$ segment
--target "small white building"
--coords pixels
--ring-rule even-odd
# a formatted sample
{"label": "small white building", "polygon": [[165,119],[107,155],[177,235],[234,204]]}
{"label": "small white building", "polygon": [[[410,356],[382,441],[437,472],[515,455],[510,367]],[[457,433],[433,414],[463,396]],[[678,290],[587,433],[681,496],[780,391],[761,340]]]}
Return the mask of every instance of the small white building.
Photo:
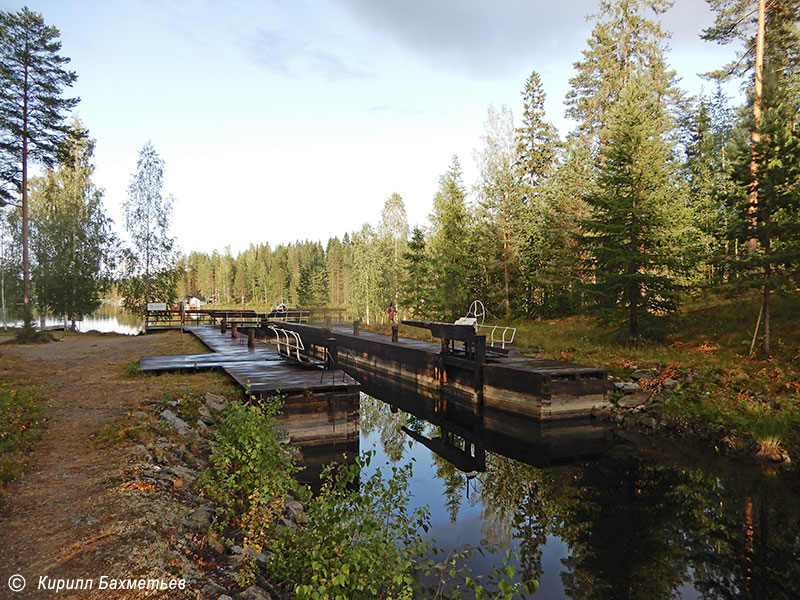
{"label": "small white building", "polygon": [[205,297],[190,296],[185,297],[185,303],[187,308],[196,309],[201,307],[207,303]]}

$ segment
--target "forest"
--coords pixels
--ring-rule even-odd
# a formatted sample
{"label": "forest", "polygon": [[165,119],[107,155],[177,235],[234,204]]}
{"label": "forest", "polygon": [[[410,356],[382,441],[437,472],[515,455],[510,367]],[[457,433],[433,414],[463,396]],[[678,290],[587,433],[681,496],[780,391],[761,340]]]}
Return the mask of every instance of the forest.
{"label": "forest", "polygon": [[[179,249],[169,233],[173,198],[162,194],[165,163],[149,141],[144,145],[127,191],[124,226],[131,243],[121,242],[104,213],[103,192],[92,183],[94,141],[80,119],[64,120],[79,99],[62,97],[78,76],[64,67],[69,59],[59,55],[58,31],[33,12],[3,13],[3,94],[0,105],[3,169],[2,203],[9,208],[2,222],[2,309],[30,321],[34,310],[74,321],[91,312],[113,289],[133,312],[141,314],[147,301],[174,301],[194,294],[222,306],[270,307],[283,302],[292,306],[345,308],[368,325],[384,322],[391,303],[403,318],[449,320],[464,314],[472,300],[481,299],[495,320],[536,320],[588,315],[623,342],[662,341],[674,330],[679,309],[699,296],[760,298],[749,325],[765,356],[773,355],[772,296],[795,298],[800,270],[800,79],[798,19],[800,3],[788,0],[767,3],[709,0],[717,21],[701,35],[709,44],[729,44],[732,61],[706,76],[709,92],[689,97],[666,61],[670,37],[658,20],[673,4],[667,0],[602,0],[592,18],[593,30],[576,62],[564,103],[575,128],[564,138],[548,120],[544,110],[545,90],[536,69],[521,85],[520,107],[489,106],[481,142],[473,155],[479,174],[474,183],[464,181],[460,157],[454,155],[433,193],[428,223],[410,228],[401,195],[388,194],[379,221],[322,241],[308,240],[273,247],[267,239],[234,256],[228,247],[210,254]],[[20,43],[38,30],[42,47],[20,62]],[[40,67],[39,91],[23,87],[24,75]],[[40,104],[39,112],[21,111],[20,96]],[[43,174],[28,176],[27,160],[43,165]],[[731,84],[740,84],[745,102],[730,97]]]}
{"label": "forest", "polygon": [[[563,139],[544,114],[545,91],[535,70],[521,86],[521,117],[516,121],[511,106],[489,107],[481,146],[473,153],[480,176],[473,186],[464,181],[459,157],[454,155],[435,192],[428,224],[410,229],[402,198],[394,192],[385,200],[380,221],[322,242],[306,240],[287,245],[255,244],[234,256],[228,248],[208,254],[189,251],[176,262],[180,277],[177,296],[198,295],[223,305],[272,306],[282,301],[290,305],[347,307],[366,324],[385,321],[387,307],[393,302],[403,317],[449,320],[465,313],[472,299],[481,299],[496,319],[534,319],[589,314],[616,328],[623,340],[663,339],[678,308],[700,292],[724,295],[758,294],[763,298],[760,337],[764,352],[770,354],[769,295],[796,292],[800,265],[800,181],[800,173],[797,2],[769,3],[761,58],[755,52],[758,17],[755,3],[711,2],[717,13],[716,25],[702,34],[709,43],[741,43],[746,50],[708,77],[708,94],[689,98],[665,61],[669,37],[656,18],[671,5],[661,1],[601,2],[591,35],[576,66],[565,104],[577,126]],[[726,82],[742,80],[748,101],[739,107],[724,93]],[[758,90],[753,83],[757,67],[760,71]]]}

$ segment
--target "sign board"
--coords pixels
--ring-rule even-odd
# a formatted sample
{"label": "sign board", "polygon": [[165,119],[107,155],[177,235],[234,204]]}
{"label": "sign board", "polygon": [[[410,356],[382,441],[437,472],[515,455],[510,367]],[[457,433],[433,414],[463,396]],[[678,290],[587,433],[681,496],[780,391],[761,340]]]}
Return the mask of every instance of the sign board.
{"label": "sign board", "polygon": [[165,303],[147,303],[147,310],[150,311],[166,311],[167,309],[167,304]]}

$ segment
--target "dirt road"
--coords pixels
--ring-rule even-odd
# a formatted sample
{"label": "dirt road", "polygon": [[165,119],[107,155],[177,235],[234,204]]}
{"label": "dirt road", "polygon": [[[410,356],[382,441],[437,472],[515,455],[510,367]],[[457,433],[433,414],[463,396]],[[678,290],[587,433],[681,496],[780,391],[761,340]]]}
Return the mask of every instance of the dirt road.
{"label": "dirt road", "polygon": [[[168,580],[180,577],[185,560],[174,544],[187,509],[178,499],[125,485],[146,447],[136,436],[140,419],[154,421],[160,405],[172,397],[208,391],[231,393],[231,386],[222,375],[212,373],[156,377],[131,375],[129,366],[142,355],[193,352],[205,350],[193,337],[174,332],[134,337],[95,334],[67,335],[59,342],[26,346],[0,345],[0,373],[22,375],[36,386],[40,396],[50,404],[42,436],[32,449],[25,472],[0,491],[5,501],[0,511],[0,598],[87,598],[198,597],[194,589],[181,593],[99,590],[100,577],[117,578],[156,577]],[[44,576],[46,582],[92,579],[92,591],[44,591],[36,589]],[[18,594],[9,589],[9,577],[20,573],[28,585]]]}

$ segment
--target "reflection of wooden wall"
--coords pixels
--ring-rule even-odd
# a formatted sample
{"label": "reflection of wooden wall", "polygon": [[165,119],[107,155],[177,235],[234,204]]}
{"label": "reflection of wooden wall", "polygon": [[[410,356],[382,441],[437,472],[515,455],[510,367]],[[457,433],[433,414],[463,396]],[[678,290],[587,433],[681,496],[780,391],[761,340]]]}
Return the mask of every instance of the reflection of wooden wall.
{"label": "reflection of wooden wall", "polygon": [[293,444],[303,447],[357,441],[359,434],[359,391],[344,392],[340,391],[325,393],[318,392],[293,395],[285,398],[283,413],[280,418],[282,425],[288,432]]}
{"label": "reflection of wooden wall", "polygon": [[300,482],[311,486],[312,490],[318,491],[320,486],[320,476],[324,467],[331,463],[350,464],[354,463],[359,453],[360,445],[357,435],[355,440],[347,442],[333,442],[308,446],[300,446],[300,455],[298,463],[304,469],[295,476]]}

